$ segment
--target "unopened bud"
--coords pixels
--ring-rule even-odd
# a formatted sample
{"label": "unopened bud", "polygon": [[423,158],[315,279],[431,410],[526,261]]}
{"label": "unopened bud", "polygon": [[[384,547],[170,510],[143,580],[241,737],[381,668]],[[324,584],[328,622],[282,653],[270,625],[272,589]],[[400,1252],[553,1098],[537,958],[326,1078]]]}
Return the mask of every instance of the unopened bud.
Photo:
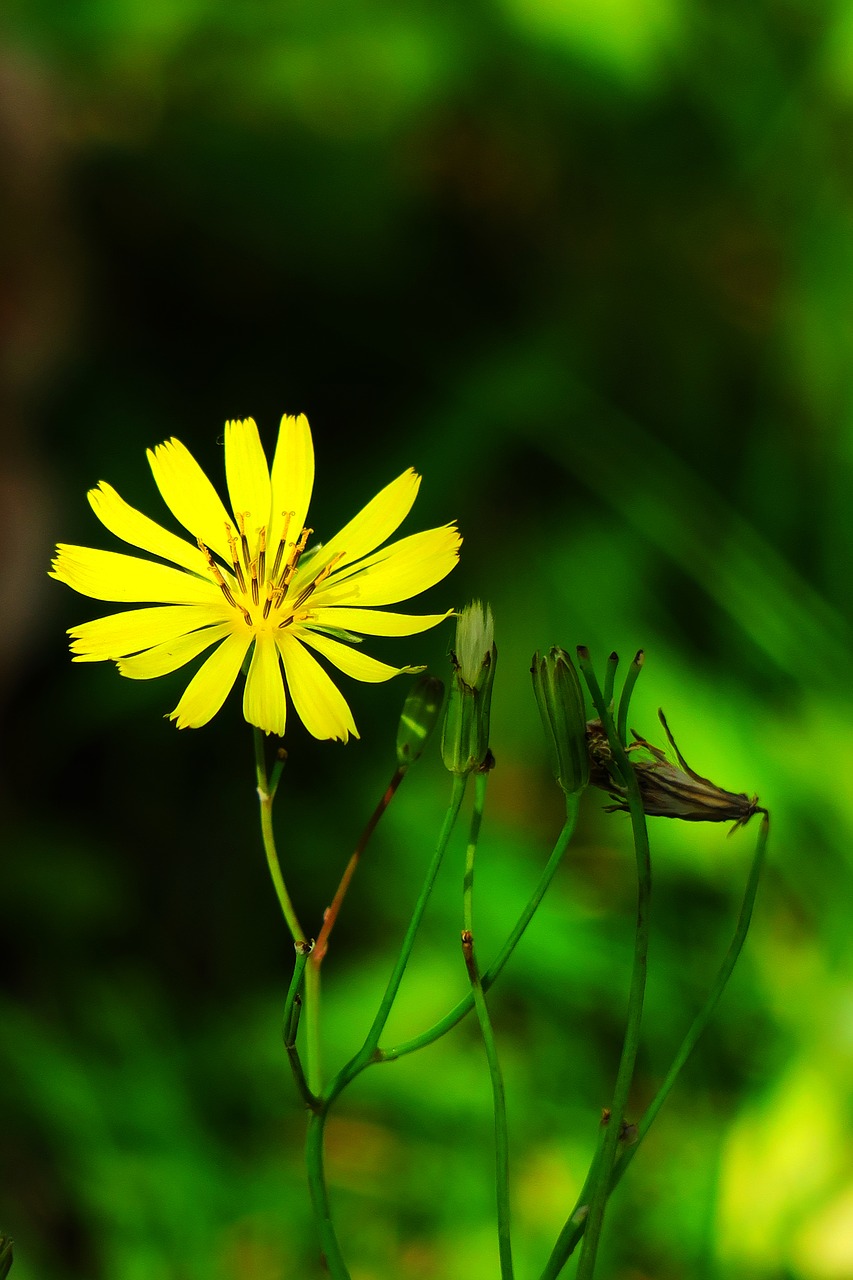
{"label": "unopened bud", "polygon": [[475,601],[461,611],[457,619],[456,649],[450,653],[453,671],[442,735],[442,755],[446,768],[459,776],[486,765],[489,755],[490,707],[497,655],[494,639],[494,623],[490,607]]}
{"label": "unopened bud", "polygon": [[547,655],[540,657],[538,651],[534,656],[531,670],[535,695],[550,751],[553,770],[558,783],[568,796],[583,789],[589,783],[589,759],[586,735],[586,716],[579,678],[569,655],[560,647],[553,647]]}
{"label": "unopened bud", "polygon": [[404,767],[419,759],[438,721],[444,695],[444,683],[436,677],[424,675],[416,681],[405,701],[398,727],[396,746],[398,765]]}

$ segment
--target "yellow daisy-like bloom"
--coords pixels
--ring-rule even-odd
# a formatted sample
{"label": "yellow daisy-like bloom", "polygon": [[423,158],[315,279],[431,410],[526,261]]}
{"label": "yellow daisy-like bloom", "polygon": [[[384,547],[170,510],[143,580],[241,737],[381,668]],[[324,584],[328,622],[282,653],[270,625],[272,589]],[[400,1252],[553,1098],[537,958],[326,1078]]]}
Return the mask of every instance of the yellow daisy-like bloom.
{"label": "yellow daisy-like bloom", "polygon": [[181,442],[174,438],[147,452],[156,483],[173,516],[197,539],[194,546],[130,506],[104,481],[87,494],[96,516],[119,539],[171,563],[165,564],[131,555],[59,544],[50,575],[95,599],[148,605],[70,627],[74,661],[115,660],[122,675],[143,680],[172,672],[215,645],[170,716],[180,728],[203,726],[219,711],[252,649],[242,702],[246,720],[267,733],[284,734],[286,716],[285,685],[297,713],[312,736],[344,740],[358,734],[348,704],[311,649],[356,680],[378,682],[419,668],[388,666],[340,642],[360,640],[353,632],[400,637],[425,631],[445,619],[449,613],[413,616],[378,609],[411,598],[444,578],[456,564],[461,538],[454,524],[410,535],[376,551],[396,530],[413,505],[421,479],[411,468],[393,481],[326,544],[306,549],[312,530],[304,527],[314,480],[313,442],[306,417],[283,417],[271,471],[254,420],[228,422],[225,431],[225,463],[232,518],[200,466]]}

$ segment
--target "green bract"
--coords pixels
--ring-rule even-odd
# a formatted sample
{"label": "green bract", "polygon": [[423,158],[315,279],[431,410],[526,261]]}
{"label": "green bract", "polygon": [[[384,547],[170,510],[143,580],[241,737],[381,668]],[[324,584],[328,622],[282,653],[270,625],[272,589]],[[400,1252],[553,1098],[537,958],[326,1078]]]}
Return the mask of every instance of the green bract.
{"label": "green bract", "polygon": [[436,677],[425,675],[417,680],[405,701],[398,728],[396,745],[398,765],[404,767],[419,759],[438,721],[444,694],[444,683]]}
{"label": "green bract", "polygon": [[586,732],[586,717],[583,697],[577,672],[568,654],[560,647],[553,647],[547,655],[540,657],[538,651],[534,656],[531,669],[534,691],[548,742],[555,778],[567,796],[583,789],[589,782],[589,761]]}
{"label": "green bract", "polygon": [[453,672],[442,736],[442,755],[446,768],[456,775],[464,775],[485,765],[489,749],[490,708],[497,653],[494,641],[494,623],[490,608],[475,600],[460,613],[457,620],[456,649],[450,652]]}

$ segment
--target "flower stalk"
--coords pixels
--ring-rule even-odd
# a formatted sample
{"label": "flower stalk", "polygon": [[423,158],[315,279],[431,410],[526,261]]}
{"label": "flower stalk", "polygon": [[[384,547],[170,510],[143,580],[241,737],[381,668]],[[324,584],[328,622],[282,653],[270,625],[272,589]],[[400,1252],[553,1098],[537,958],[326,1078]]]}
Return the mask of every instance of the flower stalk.
{"label": "flower stalk", "polygon": [[[592,1280],[615,1160],[638,1051],[645,992],[650,923],[651,869],[647,827],[638,784],[609,708],[606,704],[587,650],[582,645],[578,650],[578,660],[600,720],[605,730],[615,769],[624,787],[631,819],[637,869],[637,911],[634,952],[624,1040],[600,1155],[590,1186],[590,1203],[576,1280]],[[636,671],[631,689],[639,673],[642,658],[638,654],[634,664]],[[619,715],[621,720],[625,696],[623,691]]]}
{"label": "flower stalk", "polygon": [[[711,1020],[741,954],[749,929],[764,863],[769,829],[769,816],[765,813],[762,819],[733,937],[705,1000],[684,1037],[663,1082],[637,1125],[634,1142],[622,1145],[610,1177],[609,1194],[613,1192],[639,1149],[695,1047]],[[586,1229],[591,1176],[585,1184],[560,1234],[540,1280],[555,1280],[582,1238]],[[595,1170],[595,1160],[590,1172]]]}
{"label": "flower stalk", "polygon": [[482,823],[489,772],[481,772],[476,777],[475,796],[467,848],[463,885],[463,930],[461,936],[462,950],[487,1059],[493,1097],[495,1144],[495,1177],[499,1252],[501,1280],[513,1280],[509,1179],[509,1152],[505,1089],[495,1038],[475,953],[473,925],[473,891],[475,859]]}

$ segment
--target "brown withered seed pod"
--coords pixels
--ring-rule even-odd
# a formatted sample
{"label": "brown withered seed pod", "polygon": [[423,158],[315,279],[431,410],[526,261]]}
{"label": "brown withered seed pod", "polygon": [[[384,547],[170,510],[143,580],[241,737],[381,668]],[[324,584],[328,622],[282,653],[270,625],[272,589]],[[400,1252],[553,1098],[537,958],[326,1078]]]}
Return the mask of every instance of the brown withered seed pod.
{"label": "brown withered seed pod", "polygon": [[[757,813],[767,814],[767,810],[759,805],[757,795],[750,798],[744,793],[733,793],[722,788],[697,773],[687,764],[674,739],[662,710],[657,713],[678,761],[677,765],[668,760],[665,752],[647,741],[634,731],[634,742],[627,749],[628,758],[637,779],[645,814],[691,821],[734,822],[729,834],[743,826]],[[587,722],[587,738],[590,757],[590,783],[607,792],[615,802],[606,811],[628,811],[625,788],[621,784],[614,769],[608,740],[600,719]]]}

